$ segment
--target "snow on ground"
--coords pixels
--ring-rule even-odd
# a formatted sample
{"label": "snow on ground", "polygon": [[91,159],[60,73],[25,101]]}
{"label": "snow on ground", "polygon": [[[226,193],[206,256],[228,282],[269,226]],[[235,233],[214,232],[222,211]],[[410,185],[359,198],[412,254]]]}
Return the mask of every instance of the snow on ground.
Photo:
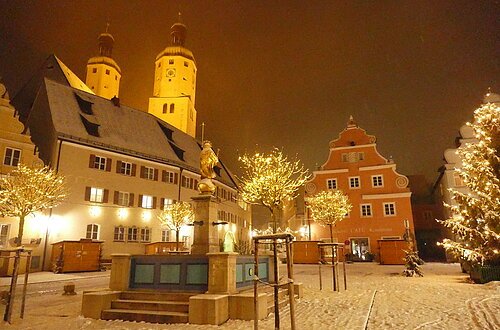
{"label": "snow on ground", "polygon": [[[294,265],[295,281],[304,283],[304,296],[296,303],[296,321],[297,329],[365,329],[365,323],[369,329],[500,329],[500,282],[494,282],[484,285],[473,284],[469,282],[467,275],[461,273],[459,264],[428,263],[422,266],[424,278],[408,278],[400,276],[404,266],[383,266],[373,263],[347,264],[348,290],[334,293],[331,288],[331,269],[323,266],[323,291],[319,290],[318,265]],[[186,324],[164,325],[118,321],[107,321],[87,319],[79,316],[81,306],[82,292],[75,296],[63,296],[58,293],[54,292],[30,296],[27,302],[25,320],[18,319],[19,311],[15,311],[12,325],[0,323],[0,328],[8,330],[21,329],[133,329],[137,330],[172,329],[253,329],[253,321],[230,320],[221,326],[193,325]],[[290,329],[290,317],[288,307],[281,311],[281,329]],[[259,329],[274,329],[274,319],[272,314],[267,318],[259,322]],[[374,297],[371,313],[367,315]]]}

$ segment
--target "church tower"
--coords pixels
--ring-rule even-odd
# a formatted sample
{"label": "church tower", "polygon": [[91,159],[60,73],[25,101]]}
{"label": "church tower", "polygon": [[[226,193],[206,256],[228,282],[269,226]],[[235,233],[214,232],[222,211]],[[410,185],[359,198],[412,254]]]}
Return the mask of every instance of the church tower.
{"label": "church tower", "polygon": [[90,58],[87,64],[86,85],[97,95],[109,99],[119,96],[119,88],[121,77],[121,70],[117,63],[111,58],[112,50],[114,42],[114,39],[112,35],[108,33],[109,23],[105,33],[100,34],[98,38],[99,44],[99,56]]}
{"label": "church tower", "polygon": [[197,114],[195,108],[196,75],[197,71],[195,60],[192,52],[184,47],[187,31],[186,26],[182,23],[179,15],[179,21],[171,27],[171,44],[156,56],[155,69],[155,75],[153,96],[149,100],[149,107],[148,112],[170,124],[193,137],[196,135],[196,118]]}

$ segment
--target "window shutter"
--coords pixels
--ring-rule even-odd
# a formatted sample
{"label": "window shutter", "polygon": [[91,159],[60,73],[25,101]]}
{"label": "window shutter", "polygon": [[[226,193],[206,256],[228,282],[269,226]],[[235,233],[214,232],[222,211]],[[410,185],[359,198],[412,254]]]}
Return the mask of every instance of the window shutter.
{"label": "window shutter", "polygon": [[159,208],[163,210],[164,208],[165,202],[165,198],[160,198],[160,204]]}
{"label": "window shutter", "polygon": [[118,160],[116,163],[116,173],[120,173],[122,162],[123,161]]}
{"label": "window shutter", "polygon": [[178,173],[175,173],[174,176],[174,184],[178,184]]}
{"label": "window shutter", "polygon": [[108,172],[112,171],[111,170],[112,159],[111,158],[107,158],[106,161],[106,171]]}
{"label": "window shutter", "polygon": [[141,166],[140,169],[140,178],[145,178],[145,173],[146,169],[145,166]]}
{"label": "window shutter", "polygon": [[153,203],[152,208],[155,209],[156,207],[157,201],[157,197],[153,197]]}
{"label": "window shutter", "polygon": [[167,180],[167,172],[164,170],[162,170],[162,182],[166,182]]}
{"label": "window shutter", "polygon": [[136,164],[132,164],[132,171],[131,176],[136,176]]}
{"label": "window shutter", "polygon": [[159,171],[158,169],[154,169],[154,180],[157,181],[158,181],[158,177]]}
{"label": "window shutter", "polygon": [[103,199],[103,203],[107,203],[108,201],[109,195],[109,191],[108,189],[104,189]]}
{"label": "window shutter", "polygon": [[114,191],[114,198],[113,202],[116,206],[118,204],[119,196],[119,191]]}
{"label": "window shutter", "polygon": [[138,203],[138,207],[142,207],[142,199],[143,195],[139,194]]}
{"label": "window shutter", "polygon": [[134,195],[135,194],[131,193],[129,195],[129,205],[131,208],[134,204]]}
{"label": "window shutter", "polygon": [[85,195],[84,197],[85,201],[90,201],[91,187],[86,187],[85,190]]}
{"label": "window shutter", "polygon": [[91,154],[89,160],[89,168],[94,168],[95,159],[95,155],[93,154]]}

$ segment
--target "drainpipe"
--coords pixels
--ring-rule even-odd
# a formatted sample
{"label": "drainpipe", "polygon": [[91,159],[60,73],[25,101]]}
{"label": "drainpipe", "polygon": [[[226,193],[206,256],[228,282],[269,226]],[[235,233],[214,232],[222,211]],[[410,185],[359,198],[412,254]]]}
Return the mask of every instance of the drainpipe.
{"label": "drainpipe", "polygon": [[[43,252],[42,257],[42,266],[41,270],[43,271],[45,269],[45,265],[47,249],[48,244],[49,232],[49,223],[52,216],[53,211],[52,207],[49,211],[49,217],[47,223]],[[59,145],[57,158],[56,167],[56,173],[58,173],[60,160],[62,145],[63,140],[59,140]]]}

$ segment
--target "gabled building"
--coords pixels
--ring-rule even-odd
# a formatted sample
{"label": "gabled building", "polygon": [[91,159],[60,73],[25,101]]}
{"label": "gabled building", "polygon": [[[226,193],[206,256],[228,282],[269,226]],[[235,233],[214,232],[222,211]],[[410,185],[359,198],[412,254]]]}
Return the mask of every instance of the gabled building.
{"label": "gabled building", "polygon": [[[306,197],[328,189],[338,189],[347,194],[353,206],[352,211],[345,216],[344,220],[336,224],[333,230],[334,240],[341,243],[348,242],[349,252],[358,258],[364,259],[369,257],[368,253],[378,256],[378,240],[400,240],[407,236],[414,237],[414,230],[412,212],[410,200],[411,193],[408,188],[408,178],[396,172],[396,164],[391,160],[384,158],[377,150],[375,136],[368,135],[351,117],[346,127],[340,134],[338,138],[330,142],[329,154],[328,159],[319,169],[313,172],[313,178],[305,185]],[[329,228],[322,227],[310,220],[311,230],[311,240],[330,241]]]}
{"label": "gabled building", "polygon": [[[191,197],[198,195],[197,184],[200,179],[199,162],[201,143],[195,139],[197,122],[193,122],[193,131],[187,132],[167,122],[162,114],[149,113],[122,105],[117,97],[119,86],[119,76],[110,76],[121,72],[116,64],[116,72],[107,67],[114,66],[109,47],[113,37],[107,33],[100,36],[100,56],[88,61],[87,82],[93,84],[89,88],[55,56],[51,55],[39,70],[19,92],[13,100],[18,115],[25,128],[20,131],[30,132],[42,161],[66,177],[69,190],[68,199],[45,215],[38,215],[47,225],[37,238],[42,249],[39,255],[41,261],[38,269],[50,269],[51,244],[64,240],[78,240],[82,238],[103,241],[102,258],[109,259],[112,253],[144,254],[147,243],[156,242],[166,242],[175,240],[175,233],[161,226],[157,216],[168,205],[177,201],[191,201]],[[236,182],[222,160],[220,165],[215,168],[217,175],[215,179],[218,219],[228,224],[219,227],[220,239],[230,230],[239,241],[248,240],[252,214],[245,204],[239,201]],[[186,248],[192,243],[193,227],[186,227],[180,232]],[[109,84],[107,70],[112,81],[117,81],[117,85]],[[174,86],[167,87],[176,91],[182,90]],[[17,233],[11,230],[7,239]],[[7,220],[0,218],[0,224]]]}
{"label": "gabled building", "polygon": [[[10,103],[9,97],[5,86],[0,83],[0,155],[1,159],[0,168],[0,177],[9,174],[19,163],[23,163],[32,166],[44,165],[38,156],[38,151],[29,134],[25,131],[24,126],[19,120],[14,108]],[[41,254],[40,237],[44,234],[36,220],[30,217],[26,219],[26,229],[22,244],[33,249],[37,250],[39,256]],[[17,236],[19,219],[15,218],[0,218],[0,249],[9,248],[14,242],[10,239]],[[0,259],[0,273],[2,273],[3,265],[10,262],[8,259]],[[33,262],[35,270],[41,259],[35,257]]]}

